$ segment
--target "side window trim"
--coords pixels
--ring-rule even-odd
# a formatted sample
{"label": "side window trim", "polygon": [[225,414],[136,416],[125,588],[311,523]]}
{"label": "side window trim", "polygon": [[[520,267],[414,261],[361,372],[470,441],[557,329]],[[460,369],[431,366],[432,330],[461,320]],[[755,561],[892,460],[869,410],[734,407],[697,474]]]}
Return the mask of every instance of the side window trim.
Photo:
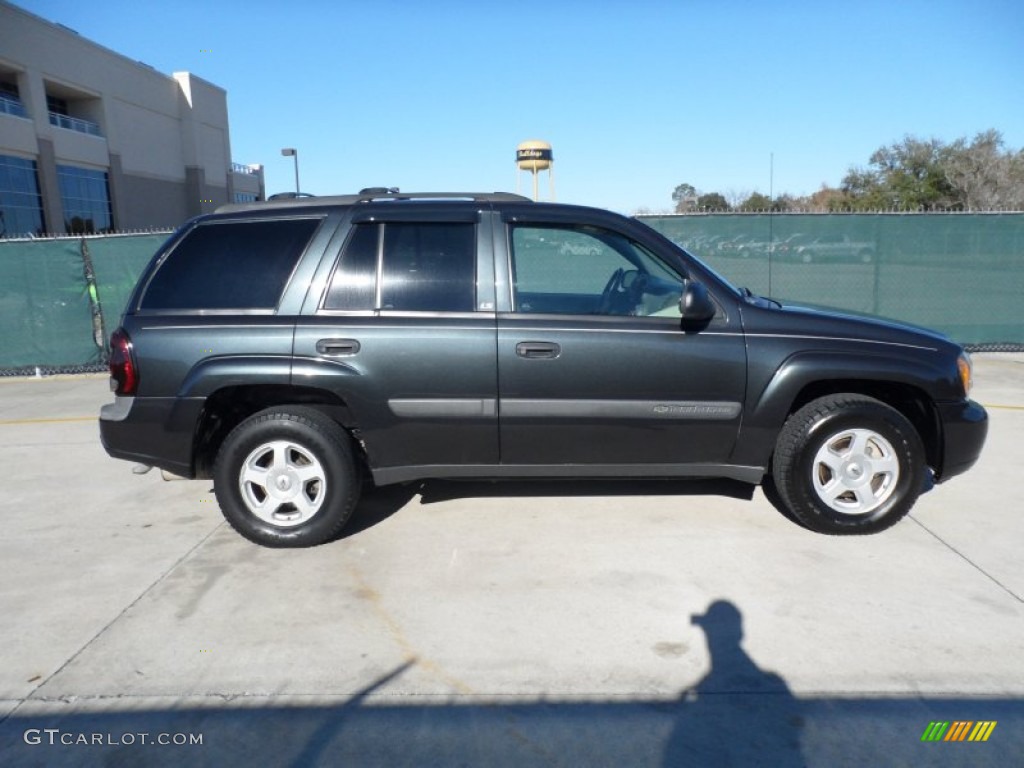
{"label": "side window trim", "polygon": [[[316,310],[332,313],[359,313],[374,312],[379,302],[380,248],[380,225],[372,223],[352,224],[336,246],[329,249],[331,254],[329,268]],[[335,284],[340,272],[346,272],[347,260],[360,252],[354,248],[357,237],[367,234],[374,238],[372,262],[373,287],[371,296],[367,297],[369,306],[331,306],[337,298],[334,294]]]}
{"label": "side window trim", "polygon": [[383,284],[383,264],[384,250],[385,224],[380,222],[375,224],[377,231],[377,241],[376,264],[374,302],[373,310],[378,313],[382,307]]}
{"label": "side window trim", "polygon": [[321,224],[312,237],[287,282],[276,309],[276,314],[290,316],[299,314],[310,283],[316,274],[319,263],[336,234],[341,217],[336,211],[325,216]]}

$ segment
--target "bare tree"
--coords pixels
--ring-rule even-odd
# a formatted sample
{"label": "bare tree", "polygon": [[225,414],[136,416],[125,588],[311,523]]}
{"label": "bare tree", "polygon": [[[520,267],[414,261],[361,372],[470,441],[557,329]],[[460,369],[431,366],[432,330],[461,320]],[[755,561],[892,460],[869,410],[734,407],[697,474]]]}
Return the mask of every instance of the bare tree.
{"label": "bare tree", "polygon": [[1003,151],[1004,142],[1000,132],[991,129],[976,135],[970,144],[963,137],[948,147],[944,165],[947,179],[956,192],[964,208],[968,210],[1003,209],[1021,209],[1024,205],[1024,152]]}

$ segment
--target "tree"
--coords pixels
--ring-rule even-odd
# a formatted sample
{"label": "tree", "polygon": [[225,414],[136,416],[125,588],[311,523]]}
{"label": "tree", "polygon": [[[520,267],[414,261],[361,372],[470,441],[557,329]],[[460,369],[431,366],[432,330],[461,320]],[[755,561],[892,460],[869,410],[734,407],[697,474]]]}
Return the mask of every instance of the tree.
{"label": "tree", "polygon": [[771,210],[775,212],[780,212],[789,211],[796,207],[797,207],[797,200],[787,193],[783,193],[776,196],[774,200],[771,201]]}
{"label": "tree", "polygon": [[672,194],[672,199],[676,204],[675,209],[677,213],[681,213],[693,210],[697,203],[698,196],[696,188],[686,182],[677,186]]}
{"label": "tree", "polygon": [[731,210],[730,205],[722,194],[716,192],[702,195],[697,198],[697,209],[703,211],[727,211]]}
{"label": "tree", "polygon": [[868,168],[851,168],[844,178],[841,187],[846,201],[853,210],[896,208],[926,210],[939,210],[1017,207],[1024,203],[1024,153],[1004,151],[1002,136],[995,129],[979,133],[970,144],[964,137],[948,145],[936,139],[922,140],[908,135],[900,142],[876,150],[871,156]]}
{"label": "tree", "polygon": [[746,199],[739,204],[738,210],[745,211],[767,211],[772,208],[772,200],[766,195],[755,191],[749,195]]}
{"label": "tree", "polygon": [[850,196],[840,188],[830,187],[823,183],[817,191],[799,201],[801,206],[811,211],[818,212],[832,212],[850,210],[852,206]]}
{"label": "tree", "polygon": [[1000,132],[991,129],[976,135],[969,145],[964,137],[959,139],[947,148],[944,166],[947,179],[954,189],[962,207],[968,210],[1024,207],[1024,152],[1003,151],[1004,142]]}
{"label": "tree", "polygon": [[677,185],[672,195],[676,212],[707,211],[782,211],[805,209],[815,211],[934,210],[1024,210],[1024,149],[1014,151],[1006,148],[1001,134],[993,128],[977,134],[970,141],[965,137],[948,144],[934,138],[925,140],[908,135],[898,142],[881,147],[871,154],[867,166],[851,166],[837,188],[823,183],[818,191],[798,199],[784,193],[772,199],[759,192],[729,190],[702,194],[691,184]]}

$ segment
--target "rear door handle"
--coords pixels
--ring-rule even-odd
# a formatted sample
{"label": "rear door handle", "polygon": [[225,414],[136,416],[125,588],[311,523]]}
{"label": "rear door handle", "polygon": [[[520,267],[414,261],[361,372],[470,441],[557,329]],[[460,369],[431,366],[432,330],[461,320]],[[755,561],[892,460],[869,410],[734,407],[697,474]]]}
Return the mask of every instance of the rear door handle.
{"label": "rear door handle", "polygon": [[526,359],[552,359],[557,358],[560,354],[560,344],[549,342],[529,342],[525,341],[516,344],[516,354]]}
{"label": "rear door handle", "polygon": [[360,343],[354,339],[319,339],[316,344],[316,348],[317,352],[323,355],[340,356],[349,355],[353,355],[359,352],[360,348]]}

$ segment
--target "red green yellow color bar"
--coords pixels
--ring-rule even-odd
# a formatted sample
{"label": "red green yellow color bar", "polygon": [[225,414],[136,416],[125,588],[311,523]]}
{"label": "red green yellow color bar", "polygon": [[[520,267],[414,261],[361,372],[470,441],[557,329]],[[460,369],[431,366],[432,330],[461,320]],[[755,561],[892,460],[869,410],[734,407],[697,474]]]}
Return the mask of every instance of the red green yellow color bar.
{"label": "red green yellow color bar", "polygon": [[921,741],[931,742],[940,741],[950,741],[961,742],[966,741],[977,742],[988,741],[998,721],[932,721],[922,734]]}

